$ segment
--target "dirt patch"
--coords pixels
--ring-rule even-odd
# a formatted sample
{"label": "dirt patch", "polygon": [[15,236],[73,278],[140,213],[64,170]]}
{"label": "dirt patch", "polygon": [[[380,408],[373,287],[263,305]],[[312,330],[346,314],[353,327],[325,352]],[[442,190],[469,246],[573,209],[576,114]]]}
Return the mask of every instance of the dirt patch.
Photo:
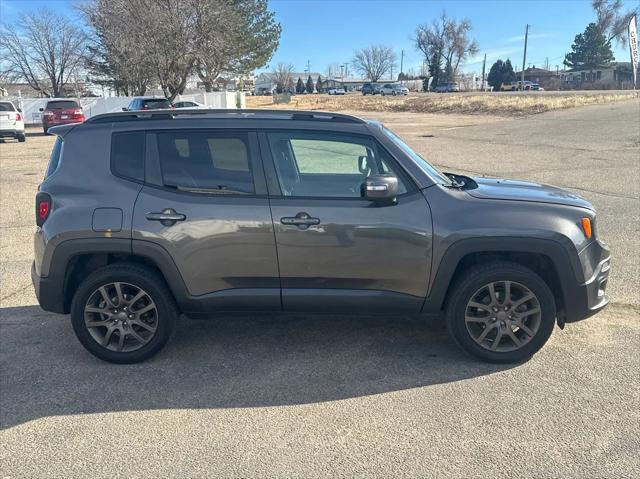
{"label": "dirt patch", "polygon": [[631,92],[599,93],[577,93],[558,94],[550,92],[545,94],[531,93],[520,94],[503,93],[481,94],[414,94],[404,97],[363,96],[355,93],[343,96],[315,95],[301,95],[293,97],[291,103],[284,105],[274,105],[270,96],[247,97],[247,108],[273,108],[339,111],[349,110],[383,112],[448,113],[467,114],[471,115],[520,116],[582,106],[628,100],[638,96]]}

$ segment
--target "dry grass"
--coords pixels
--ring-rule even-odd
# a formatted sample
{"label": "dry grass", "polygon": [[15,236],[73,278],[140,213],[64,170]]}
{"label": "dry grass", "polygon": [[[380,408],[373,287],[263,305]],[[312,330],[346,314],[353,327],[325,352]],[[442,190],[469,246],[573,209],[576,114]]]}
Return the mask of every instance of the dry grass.
{"label": "dry grass", "polygon": [[414,94],[404,97],[363,96],[359,94],[351,94],[343,96],[315,95],[306,95],[294,96],[290,104],[274,105],[270,96],[247,97],[247,108],[287,108],[311,110],[340,111],[346,110],[355,111],[434,113],[483,114],[505,116],[519,116],[561,109],[626,100],[638,97],[632,92],[616,92],[614,93],[575,93],[557,94],[553,93],[541,94],[535,93],[515,94],[507,93],[479,94]]}

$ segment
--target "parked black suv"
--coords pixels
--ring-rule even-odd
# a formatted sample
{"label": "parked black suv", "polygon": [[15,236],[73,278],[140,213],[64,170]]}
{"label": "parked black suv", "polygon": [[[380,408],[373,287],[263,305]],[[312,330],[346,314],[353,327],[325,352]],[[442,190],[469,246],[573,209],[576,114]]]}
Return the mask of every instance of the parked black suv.
{"label": "parked black suv", "polygon": [[441,173],[380,123],[333,113],[255,110],[175,110],[98,115],[81,124],[51,128],[57,137],[47,172],[36,198],[35,259],[32,276],[38,300],[45,310],[70,314],[76,336],[89,351],[108,362],[131,363],[150,357],[168,341],[178,316],[205,317],[224,312],[303,312],[429,315],[444,313],[451,335],[465,351],[488,361],[511,362],[531,357],[546,342],[555,326],[583,319],[602,309],[608,302],[605,292],[609,270],[609,249],[598,239],[595,211],[588,202],[565,190],[533,183]]}

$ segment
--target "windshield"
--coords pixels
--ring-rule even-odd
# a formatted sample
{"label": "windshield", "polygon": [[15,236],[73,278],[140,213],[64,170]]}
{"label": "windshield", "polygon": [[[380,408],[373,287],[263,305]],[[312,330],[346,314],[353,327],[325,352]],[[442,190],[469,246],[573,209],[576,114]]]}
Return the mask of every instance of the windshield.
{"label": "windshield", "polygon": [[385,134],[388,137],[400,148],[413,159],[413,161],[437,183],[445,185],[450,185],[452,184],[451,180],[418,154],[398,136],[390,130],[383,126],[382,125],[382,130]]}

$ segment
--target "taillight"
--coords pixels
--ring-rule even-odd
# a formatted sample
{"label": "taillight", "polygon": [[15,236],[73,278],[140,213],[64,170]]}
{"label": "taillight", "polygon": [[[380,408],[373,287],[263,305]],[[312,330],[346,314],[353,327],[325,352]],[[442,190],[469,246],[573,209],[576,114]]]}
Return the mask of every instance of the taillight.
{"label": "taillight", "polygon": [[73,113],[73,119],[80,119],[84,120],[84,115],[82,110],[75,110]]}
{"label": "taillight", "polygon": [[50,195],[46,193],[39,192],[36,196],[36,222],[37,226],[42,226],[48,217],[51,211],[52,201]]}
{"label": "taillight", "polygon": [[22,121],[22,117],[20,113],[16,113],[16,121]]}

